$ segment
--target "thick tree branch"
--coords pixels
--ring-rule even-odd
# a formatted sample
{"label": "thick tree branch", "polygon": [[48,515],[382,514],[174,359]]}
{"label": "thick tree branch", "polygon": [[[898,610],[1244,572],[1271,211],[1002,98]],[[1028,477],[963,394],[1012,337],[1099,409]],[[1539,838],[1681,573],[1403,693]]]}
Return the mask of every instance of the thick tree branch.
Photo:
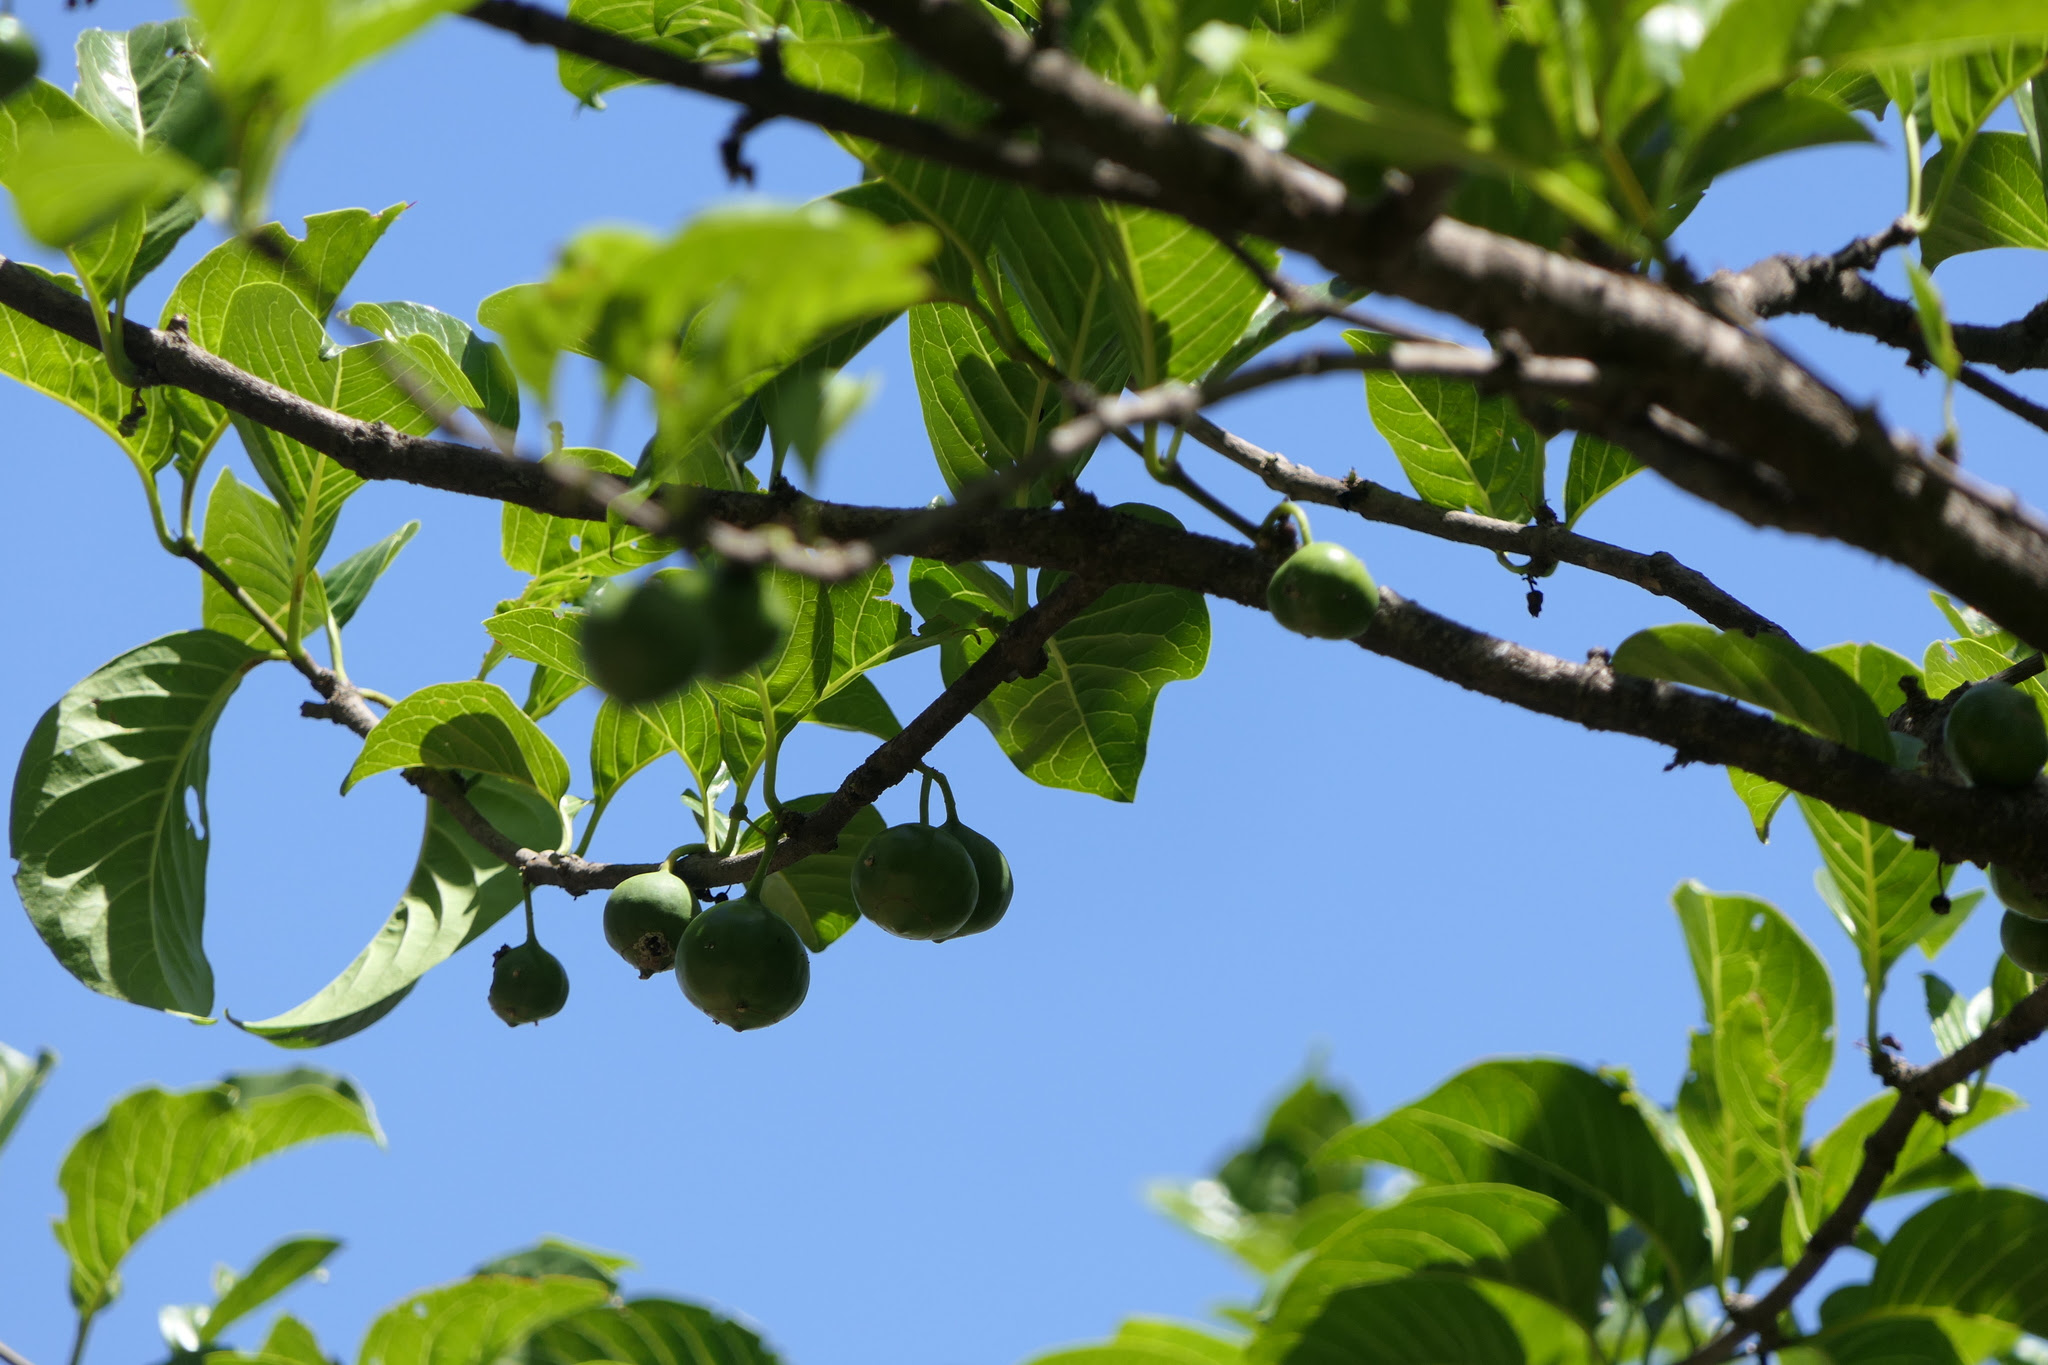
{"label": "thick tree branch", "polygon": [[1562,562],[1613,577],[1678,602],[1709,623],[1726,630],[1787,635],[1785,631],[1664,551],[1646,555],[1572,532],[1559,523],[1527,525],[1435,506],[1355,475],[1344,479],[1331,478],[1259,447],[1199,415],[1187,424],[1189,435],[1259,477],[1268,488],[1294,500],[1341,508],[1368,519],[1447,540],[1527,557],[1534,563]]}
{"label": "thick tree branch", "polygon": [[1893,1109],[1864,1143],[1864,1158],[1845,1196],[1815,1230],[1803,1255],[1767,1293],[1738,1307],[1716,1337],[1684,1360],[1681,1365],[1717,1365],[1734,1357],[1748,1338],[1775,1323],[1835,1253],[1848,1244],[1892,1171],[1921,1113],[1940,1113],[1941,1095],[1997,1058],[2026,1046],[2048,1029],[2048,985],[2043,985],[2014,1005],[2010,1012],[1965,1046],[1929,1067],[1917,1068],[1893,1061],[1880,1070],[1901,1094]]}

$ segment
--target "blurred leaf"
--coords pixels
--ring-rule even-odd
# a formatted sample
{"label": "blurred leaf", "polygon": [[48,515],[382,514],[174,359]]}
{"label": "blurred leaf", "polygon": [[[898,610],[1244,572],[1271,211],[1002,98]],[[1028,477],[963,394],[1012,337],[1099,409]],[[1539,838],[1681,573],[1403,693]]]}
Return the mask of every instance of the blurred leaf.
{"label": "blurred leaf", "polygon": [[35,1099],[57,1061],[57,1055],[48,1048],[41,1048],[34,1059],[0,1042],[0,1148],[4,1148],[7,1141]]}
{"label": "blurred leaf", "polygon": [[1924,971],[1921,976],[1931,1029],[1943,1056],[1948,1056],[1975,1039],[1989,1023],[1992,1009],[1992,993],[1989,987],[1970,998],[1961,997],[1940,975]]}
{"label": "blurred leaf", "polygon": [[426,305],[408,302],[354,303],[344,317],[348,322],[392,343],[413,343],[412,353],[430,373],[442,392],[460,395],[465,405],[494,428],[493,437],[508,451],[519,424],[518,386],[505,355],[497,345],[478,336],[465,321]]}
{"label": "blurred leaf", "polygon": [[754,1332],[701,1306],[671,1300],[646,1298],[628,1301],[621,1307],[593,1306],[573,1316],[557,1320],[534,1335],[526,1348],[524,1365],[580,1365],[591,1360],[605,1360],[627,1365],[780,1365],[779,1359]]}
{"label": "blurred leaf", "polygon": [[200,169],[174,151],[136,146],[92,119],[78,119],[23,133],[6,168],[5,180],[26,231],[47,246],[65,247],[129,214],[134,214],[133,242],[109,273],[124,286],[141,245],[144,217],[149,206],[199,188],[206,179]]}
{"label": "blurred leaf", "polygon": [[1930,592],[1930,598],[1959,635],[1975,639],[2009,658],[2014,657],[2020,649],[2017,638],[1980,612],[1966,605],[1957,605],[1945,595],[1938,592]]}
{"label": "blurred leaf", "polygon": [[1897,1307],[1944,1310],[1989,1319],[2038,1335],[2048,1333],[2048,1266],[2037,1253],[2048,1236],[2048,1201],[2016,1189],[1961,1190],[1936,1200],[1907,1220],[1887,1243],[1875,1266],[1867,1308]]}
{"label": "blurred leaf", "polygon": [[358,1355],[362,1365],[488,1365],[518,1351],[534,1333],[602,1304],[612,1291],[603,1281],[576,1276],[527,1277],[510,1275],[483,1275],[414,1295],[385,1311],[371,1324]]}
{"label": "blurred leaf", "polygon": [[1909,282],[1923,345],[1936,368],[1952,382],[1959,376],[1962,362],[1941,294],[1928,272],[1921,264],[1908,258],[1904,263]]}
{"label": "blurred leaf", "polygon": [[72,1299],[87,1319],[119,1294],[118,1268],[130,1249],[159,1222],[189,1200],[256,1161],[297,1144],[329,1136],[360,1135],[382,1144],[382,1136],[366,1098],[345,1078],[304,1068],[287,1071],[230,1075],[218,1085],[176,1094],[152,1087],[137,1091],[116,1102],[102,1121],[79,1138],[66,1155],[58,1179],[67,1199],[55,1233],[70,1259]]}
{"label": "blurred leaf", "polygon": [[347,558],[320,576],[331,612],[337,626],[345,626],[352,620],[373,587],[420,528],[421,522],[412,520],[378,542]]}
{"label": "blurred leaf", "polygon": [[1729,767],[1725,770],[1738,798],[1744,805],[1760,842],[1768,842],[1770,828],[1775,815],[1790,792],[1785,786],[1736,768]]}
{"label": "blurred leaf", "polygon": [[1994,969],[1992,981],[1993,998],[1992,1021],[2003,1018],[2011,1008],[2032,991],[2038,983],[2030,974],[2013,963],[2010,958],[2001,954]]}
{"label": "blurred leaf", "polygon": [[1753,637],[1694,624],[1678,624],[1642,630],[1626,639],[1613,655],[1613,666],[1619,672],[1691,685],[1755,704],[1823,737],[1891,763],[1894,749],[1884,720],[1856,680],[1829,659],[1809,653],[1785,638],[1761,633]]}
{"label": "blurred leaf", "polygon": [[[425,800],[425,831],[412,876],[395,909],[367,946],[325,987],[285,1013],[254,1021],[231,1019],[238,1027],[285,1048],[318,1047],[354,1035],[391,1013],[426,972],[481,936],[523,900],[524,885],[517,871],[475,843],[438,801]],[[484,776],[465,794],[496,828],[524,847],[540,850],[569,848],[572,834],[560,810],[528,787]]]}
{"label": "blurred leaf", "polygon": [[206,630],[169,635],[121,655],[76,685],[38,721],[27,743],[15,779],[9,850],[20,860],[14,881],[34,925],[62,966],[90,988],[117,999],[198,1017],[212,1010],[213,978],[201,945],[206,857],[210,842],[205,799],[210,739],[217,719],[243,676],[264,657],[236,639]]}
{"label": "blurred leaf", "polygon": [[319,1269],[343,1245],[333,1238],[289,1238],[266,1251],[248,1271],[235,1278],[206,1315],[198,1333],[200,1347],[212,1344],[227,1328]]}
{"label": "blurred leaf", "polygon": [[1951,186],[1936,215],[1921,236],[1921,263],[1930,270],[1948,258],[1968,252],[2001,247],[2048,249],[2048,204],[2044,204],[2041,175],[2021,133],[1982,133],[1969,144],[1960,167],[1950,171],[1951,154],[1945,147],[1929,161],[1923,175],[1925,183]]}
{"label": "blurred leaf", "polygon": [[344,794],[363,778],[392,769],[420,766],[494,775],[529,786],[557,802],[566,793],[569,780],[568,764],[554,744],[499,686],[473,681],[434,684],[407,695],[383,717],[365,742],[341,789]]}
{"label": "blurred leaf", "polygon": [[[279,627],[287,628],[293,576],[294,538],[281,509],[262,493],[238,482],[231,470],[222,469],[206,507],[203,537],[205,550]],[[256,649],[268,651],[277,647],[266,630],[209,575],[201,575],[202,621],[206,628],[235,638]],[[306,575],[301,638],[324,627],[330,607],[319,574]]]}
{"label": "blurred leaf", "polygon": [[569,1276],[598,1281],[614,1292],[618,1287],[618,1273],[635,1264],[628,1258],[549,1236],[528,1249],[495,1258],[478,1267],[474,1274],[478,1276],[516,1276],[534,1279],[557,1276]]}
{"label": "blurred leaf", "polygon": [[[1529,521],[1543,500],[1544,462],[1543,440],[1504,397],[1484,397],[1468,382],[1369,371],[1365,383],[1371,420],[1387,441],[1419,495],[1433,505],[1478,513],[1517,523]],[[1354,329],[1343,336],[1359,354],[1381,354],[1395,344],[1393,337]]]}
{"label": "blurred leaf", "polygon": [[1566,526],[1573,526],[1594,503],[1639,471],[1642,466],[1633,454],[1623,448],[1596,436],[1581,432],[1575,434],[1570,452],[1564,496]]}

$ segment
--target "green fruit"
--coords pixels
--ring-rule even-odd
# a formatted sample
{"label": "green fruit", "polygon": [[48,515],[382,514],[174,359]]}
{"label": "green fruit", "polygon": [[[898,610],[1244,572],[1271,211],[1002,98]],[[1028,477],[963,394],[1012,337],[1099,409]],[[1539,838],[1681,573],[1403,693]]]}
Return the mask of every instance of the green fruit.
{"label": "green fruit", "polygon": [[2009,911],[2002,918],[2000,930],[2001,943],[2007,956],[2022,969],[2037,975],[2048,974],[2048,923]]}
{"label": "green fruit", "polygon": [[862,914],[892,935],[917,940],[939,940],[958,934],[978,907],[980,885],[974,859],[960,842],[943,830],[923,823],[894,826],[871,838],[856,861],[851,880],[853,897]]}
{"label": "green fruit", "polygon": [[1954,767],[1974,785],[2011,789],[2029,786],[2048,761],[2048,730],[2032,697],[2004,683],[1986,682],[1972,686],[1951,706],[1944,729],[1945,748]]}
{"label": "green fruit", "polygon": [[537,942],[531,939],[516,947],[502,946],[493,957],[493,977],[488,999],[492,1011],[509,1026],[533,1023],[561,1012],[569,996],[569,983],[563,964]]}
{"label": "green fruit", "polygon": [[794,929],[752,897],[746,896],[709,907],[692,918],[679,946],[676,973],[685,997],[713,1019],[738,1031],[764,1027],[788,1017],[805,1001],[810,978],[809,956]]}
{"label": "green fruit", "polygon": [[939,941],[985,932],[1002,919],[1012,899],[1014,886],[1011,870],[1000,848],[985,836],[955,820],[950,820],[940,828],[966,850],[975,868],[978,892],[974,907],[963,925]]}
{"label": "green fruit", "polygon": [[788,611],[779,594],[764,585],[760,574],[751,566],[727,564],[711,573],[705,601],[708,630],[704,666],[713,676],[730,676],[760,663],[777,647],[788,627]]}
{"label": "green fruit", "polygon": [[582,625],[582,652],[587,674],[607,695],[631,705],[654,700],[679,690],[701,671],[707,639],[706,589],[701,575],[678,569],[659,571],[637,586],[609,584],[598,593]]}
{"label": "green fruit", "polygon": [[24,25],[12,14],[0,14],[0,100],[5,100],[29,86],[39,71],[40,61],[38,49]]}
{"label": "green fruit", "polygon": [[1267,588],[1267,603],[1274,617],[1286,628],[1313,638],[1350,639],[1362,633],[1374,618],[1380,597],[1375,583],[1363,563],[1347,549],[1332,542],[1316,541],[1300,547],[1274,573]]}
{"label": "green fruit", "polygon": [[607,943],[645,979],[674,965],[677,947],[695,910],[695,900],[687,883],[663,869],[630,877],[613,890],[607,900],[602,921]]}
{"label": "green fruit", "polygon": [[2048,902],[2033,894],[2016,874],[1999,865],[1993,864],[1988,868],[1988,879],[1994,893],[2008,910],[2034,920],[2048,921]]}

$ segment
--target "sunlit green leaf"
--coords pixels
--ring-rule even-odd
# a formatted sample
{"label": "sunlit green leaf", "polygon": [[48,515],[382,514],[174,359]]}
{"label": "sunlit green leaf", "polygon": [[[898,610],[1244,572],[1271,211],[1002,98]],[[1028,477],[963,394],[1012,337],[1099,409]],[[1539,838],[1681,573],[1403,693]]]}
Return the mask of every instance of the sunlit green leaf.
{"label": "sunlit green leaf", "polygon": [[519,1349],[533,1333],[603,1303],[611,1291],[604,1282],[577,1276],[528,1277],[489,1274],[416,1294],[385,1311],[371,1325],[360,1349],[359,1365],[488,1365]]}
{"label": "sunlit green leaf", "polygon": [[414,519],[381,540],[349,557],[323,573],[321,577],[330,610],[338,626],[345,626],[351,621],[378,580],[389,568],[399,553],[418,531],[421,523]]}
{"label": "sunlit green leaf", "polygon": [[1575,434],[1569,457],[1564,495],[1566,524],[1571,527],[1598,500],[1640,470],[1641,465],[1632,453],[1601,438],[1583,432]]}
{"label": "sunlit green leaf", "polygon": [[[280,627],[287,627],[292,588],[295,547],[292,530],[278,506],[258,491],[240,483],[230,471],[223,468],[207,504],[203,540],[207,553],[242,587],[252,601]],[[201,575],[202,620],[207,629],[230,635],[259,650],[277,648],[270,634],[210,576]],[[304,582],[301,637],[322,628],[330,607],[320,575],[308,573]]]}
{"label": "sunlit green leaf", "polygon": [[30,1107],[57,1061],[56,1053],[43,1047],[34,1059],[0,1042],[0,1148],[4,1148],[7,1141]]}
{"label": "sunlit green leaf", "polygon": [[[1509,398],[1482,396],[1470,382],[1373,372],[1364,376],[1371,419],[1393,450],[1418,495],[1432,504],[1520,522],[1529,520],[1543,500],[1544,452],[1542,439],[1519,414]],[[1391,337],[1354,329],[1343,336],[1360,354],[1377,354],[1394,344]]]}
{"label": "sunlit green leaf", "polygon": [[1891,964],[1924,934],[1935,916],[1930,902],[1946,883],[1946,872],[1934,851],[1915,849],[1909,839],[1892,830],[1802,796],[1798,802],[1822,855],[1823,867],[1816,872],[1816,885],[1823,899],[1852,938],[1865,971],[1867,990],[1881,991]]}
{"label": "sunlit green leaf", "polygon": [[1949,152],[1944,148],[1930,160],[1923,175],[1927,183],[1950,186],[1932,222],[1921,236],[1921,262],[1930,270],[1948,258],[1971,251],[2003,247],[2048,249],[2048,204],[2044,204],[2041,175],[2021,133],[1988,132],[1978,135],[1968,146],[1962,165],[1951,173]]}
{"label": "sunlit green leaf", "polygon": [[558,748],[501,688],[486,682],[451,682],[431,685],[409,694],[387,713],[367,738],[342,788],[344,793],[364,778],[384,771],[420,766],[493,775],[531,787],[555,801],[566,794],[570,771]]}
{"label": "sunlit green leaf", "polygon": [[1858,683],[1833,661],[1806,651],[1783,637],[1762,633],[1752,637],[1692,623],[1650,628],[1630,636],[1614,653],[1613,665],[1618,672],[1682,683],[1750,702],[1833,741],[1891,763],[1894,751],[1884,719]]}
{"label": "sunlit green leaf", "polygon": [[208,1312],[198,1334],[200,1346],[211,1344],[230,1326],[320,1268],[342,1245],[333,1238],[291,1238],[267,1250],[248,1271],[236,1277]]}
{"label": "sunlit green leaf", "polygon": [[750,1330],[701,1306],[664,1299],[643,1298],[629,1301],[621,1307],[594,1307],[546,1327],[533,1337],[525,1354],[527,1365],[578,1365],[591,1360],[619,1361],[621,1365],[780,1365],[779,1358]]}

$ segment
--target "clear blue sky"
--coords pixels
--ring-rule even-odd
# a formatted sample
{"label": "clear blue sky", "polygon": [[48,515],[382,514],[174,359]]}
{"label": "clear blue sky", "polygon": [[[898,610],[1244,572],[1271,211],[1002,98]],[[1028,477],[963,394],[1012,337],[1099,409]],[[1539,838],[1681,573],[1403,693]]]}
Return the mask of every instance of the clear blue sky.
{"label": "clear blue sky", "polygon": [[[307,1061],[351,1073],[374,1097],[390,1141],[304,1148],[241,1176],[171,1219],[134,1254],[88,1359],[106,1365],[158,1358],[157,1307],[207,1299],[207,1273],[301,1230],[346,1238],[330,1279],[285,1300],[345,1359],[383,1305],[549,1232],[633,1255],[629,1289],[698,1298],[749,1318],[801,1365],[1004,1365],[1143,1313],[1199,1318],[1250,1282],[1142,1204],[1148,1178],[1204,1173],[1316,1051],[1375,1110],[1400,1103],[1482,1056],[1546,1053],[1629,1068],[1656,1095],[1674,1093],[1698,1006],[1668,893],[1684,877],[1783,905],[1829,958],[1852,1039],[1858,977],[1845,940],[1811,889],[1816,853],[1795,815],[1760,847],[1718,769],[1663,770],[1667,751],[1518,712],[1348,647],[1290,637],[1261,615],[1217,603],[1208,673],[1165,692],[1135,805],[1033,787],[971,722],[938,750],[971,822],[1003,843],[1017,871],[1017,903],[997,933],[934,949],[861,928],[818,960],[809,1004],[785,1025],[738,1037],[688,1011],[669,977],[639,984],[601,943],[597,900],[541,895],[542,932],[575,981],[568,1012],[537,1029],[507,1030],[485,1010],[488,954],[474,949],[436,971],[388,1021],[323,1053],[287,1055],[223,1025],[205,1029],[89,994],[59,970],[20,913],[0,913],[0,1041],[60,1049],[64,1062],[0,1165],[0,1337],[41,1365],[58,1365],[69,1342],[64,1263],[48,1233],[61,1151],[121,1091]],[[352,300],[418,299],[468,316],[486,293],[538,275],[571,230],[600,219],[668,226],[728,194],[716,164],[726,111],[675,91],[621,90],[606,113],[580,112],[554,82],[552,57],[454,20],[344,85],[315,109],[278,190],[279,215],[414,202],[348,291]],[[267,668],[237,695],[215,743],[208,943],[224,1007],[245,1018],[278,1013],[324,984],[380,925],[411,869],[421,801],[393,776],[337,796],[355,741],[297,717],[297,677]],[[16,587],[0,685],[0,753],[16,754],[35,718],[71,684],[117,652],[198,622],[197,578],[154,548],[134,479],[109,443],[49,400],[0,386],[0,568]],[[1694,563],[1812,645],[1870,638],[1916,658],[1942,624],[1913,579],[1858,552],[1749,529],[1643,476],[1593,512],[1584,529]],[[349,632],[351,672],[391,694],[472,674],[487,641],[478,623],[518,581],[497,559],[497,508],[447,495],[373,485],[350,503],[335,544],[352,550],[416,516],[426,525]],[[1549,581],[1541,620],[1489,556],[1322,512],[1317,530],[1360,551],[1382,581],[1442,612],[1571,658],[1682,614],[1668,602],[1568,568]],[[1725,183],[1682,235],[1697,264],[1738,266],[1772,249],[1830,250],[1898,212],[1901,175],[1890,151],[1857,147],[1796,156]],[[927,450],[899,327],[854,364],[883,378],[883,397],[829,458],[818,492],[880,503],[919,504],[943,488]],[[1352,375],[1225,409],[1225,424],[1316,468],[1400,482]],[[1938,393],[1886,353],[1792,322],[1779,335],[1897,423],[1938,431]],[[1960,317],[2004,321],[2044,296],[2043,263],[2005,251],[1960,259],[1940,272]],[[598,856],[654,857],[685,837],[673,764],[640,777],[604,824]],[[853,163],[816,135],[773,124],[750,144],[767,197],[800,200],[847,182]],[[1977,473],[2041,494],[2041,435],[1964,396],[1965,459]],[[2023,1112],[1966,1145],[1987,1181],[2042,1185],[2043,1117]],[[784,792],[830,789],[866,748],[859,738],[812,727],[785,759]],[[168,15],[165,3],[110,0],[72,14],[45,0],[27,15],[56,52],[83,21],[114,28]],[[647,419],[628,402],[606,431],[587,385],[565,411],[571,441],[636,451]],[[1897,969],[1884,1021],[1921,1061],[1931,1054],[1912,954]],[[1943,973],[1974,991],[1995,958],[1995,914],[1980,913],[1942,957]],[[1820,1131],[1874,1088],[1848,1042],[1813,1117]],[[1087,477],[1104,497],[1166,501],[1131,460],[1106,449]],[[904,715],[937,690],[935,662],[923,654],[878,678]],[[1199,454],[1199,475],[1255,515],[1273,497]],[[593,705],[579,699],[548,724],[580,769]],[[214,238],[202,227],[135,310],[152,317],[171,280]],[[2024,1094],[2048,1080],[2040,1049],[1998,1068]],[[34,258],[7,215],[0,251]],[[914,792],[884,798],[892,820],[913,814]]]}

